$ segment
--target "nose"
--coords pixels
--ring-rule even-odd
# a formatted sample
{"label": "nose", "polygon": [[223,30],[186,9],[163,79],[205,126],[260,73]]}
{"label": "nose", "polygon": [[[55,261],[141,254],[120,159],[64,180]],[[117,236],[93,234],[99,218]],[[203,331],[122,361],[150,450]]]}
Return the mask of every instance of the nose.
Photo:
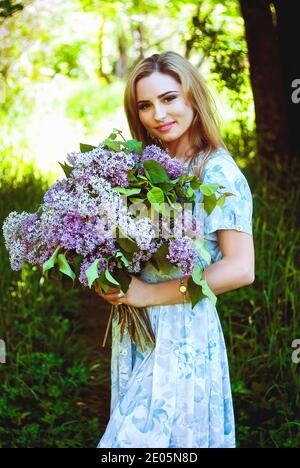
{"label": "nose", "polygon": [[163,107],[158,104],[158,105],[155,106],[154,119],[158,121],[164,120],[166,118],[166,114],[163,108]]}

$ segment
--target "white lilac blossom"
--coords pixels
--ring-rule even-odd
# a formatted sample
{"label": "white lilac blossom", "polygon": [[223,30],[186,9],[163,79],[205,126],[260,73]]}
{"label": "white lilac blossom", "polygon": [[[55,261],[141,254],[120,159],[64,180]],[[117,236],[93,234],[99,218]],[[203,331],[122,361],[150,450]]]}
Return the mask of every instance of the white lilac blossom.
{"label": "white lilac blossom", "polygon": [[25,212],[19,214],[15,211],[10,213],[6,219],[3,224],[3,232],[6,248],[10,251],[10,256],[11,268],[14,270],[18,270],[20,269],[27,251],[25,241],[21,236],[22,223],[27,220],[29,214]]}
{"label": "white lilac blossom", "polygon": [[112,186],[128,186],[128,177],[127,172],[135,166],[137,160],[136,156],[130,153],[128,154],[123,151],[115,152],[104,148],[100,146],[86,153],[77,152],[68,153],[67,159],[70,164],[77,167],[73,170],[72,175],[75,178],[80,177],[80,173],[85,170],[92,171],[96,171],[97,175],[101,176],[110,182]]}
{"label": "white lilac blossom", "polygon": [[126,234],[136,241],[139,248],[143,249],[147,249],[155,235],[155,233],[150,219],[146,217],[136,221],[133,216],[129,211],[126,205],[125,199],[111,187],[109,183],[101,177],[97,180],[93,177],[91,184],[94,193],[97,197],[97,211],[99,215],[103,215],[105,216],[112,231],[118,226],[124,234]]}

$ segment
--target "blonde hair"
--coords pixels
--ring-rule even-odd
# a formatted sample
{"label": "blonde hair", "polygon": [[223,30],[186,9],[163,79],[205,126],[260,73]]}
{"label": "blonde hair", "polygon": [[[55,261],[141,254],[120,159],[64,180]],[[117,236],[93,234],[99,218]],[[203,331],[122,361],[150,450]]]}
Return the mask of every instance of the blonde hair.
{"label": "blonde hair", "polygon": [[195,67],[186,59],[176,52],[171,51],[167,51],[160,54],[155,54],[138,62],[130,72],[128,78],[124,94],[124,107],[132,137],[142,142],[144,148],[148,145],[155,144],[165,150],[164,143],[160,140],[150,136],[140,120],[138,111],[136,91],[136,85],[139,80],[150,75],[154,72],[158,72],[167,74],[173,77],[178,83],[182,85],[184,95],[189,101],[195,112],[189,131],[189,136],[192,143],[193,154],[188,159],[190,165],[196,162],[199,152],[203,152],[201,165],[196,169],[196,174],[201,178],[204,166],[212,153],[219,147],[226,148],[220,134],[219,123],[215,106],[213,99],[209,91],[204,82],[203,78]]}

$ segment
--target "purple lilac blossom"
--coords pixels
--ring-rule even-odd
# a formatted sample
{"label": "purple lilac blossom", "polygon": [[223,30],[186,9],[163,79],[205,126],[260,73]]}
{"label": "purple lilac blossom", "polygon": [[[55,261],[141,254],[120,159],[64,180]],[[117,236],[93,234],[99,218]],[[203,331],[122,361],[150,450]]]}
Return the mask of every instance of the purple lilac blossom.
{"label": "purple lilac blossom", "polygon": [[182,237],[169,242],[169,252],[165,257],[172,263],[177,264],[182,270],[184,274],[188,275],[192,275],[194,269],[195,263],[196,265],[197,254],[193,246],[191,238],[187,237]]}
{"label": "purple lilac blossom", "polygon": [[166,151],[162,150],[156,145],[147,145],[143,151],[141,158],[141,166],[139,169],[139,174],[144,174],[143,166],[143,162],[150,159],[156,161],[162,165],[165,169],[170,179],[175,179],[183,175],[188,173],[187,168],[180,162],[176,159],[171,157]]}

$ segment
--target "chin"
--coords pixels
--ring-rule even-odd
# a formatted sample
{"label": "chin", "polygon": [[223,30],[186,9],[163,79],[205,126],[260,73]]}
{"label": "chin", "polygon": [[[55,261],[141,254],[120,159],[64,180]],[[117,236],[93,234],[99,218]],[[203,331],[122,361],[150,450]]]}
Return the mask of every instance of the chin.
{"label": "chin", "polygon": [[177,131],[175,132],[164,135],[164,139],[170,141],[174,140],[179,138],[183,133]]}

